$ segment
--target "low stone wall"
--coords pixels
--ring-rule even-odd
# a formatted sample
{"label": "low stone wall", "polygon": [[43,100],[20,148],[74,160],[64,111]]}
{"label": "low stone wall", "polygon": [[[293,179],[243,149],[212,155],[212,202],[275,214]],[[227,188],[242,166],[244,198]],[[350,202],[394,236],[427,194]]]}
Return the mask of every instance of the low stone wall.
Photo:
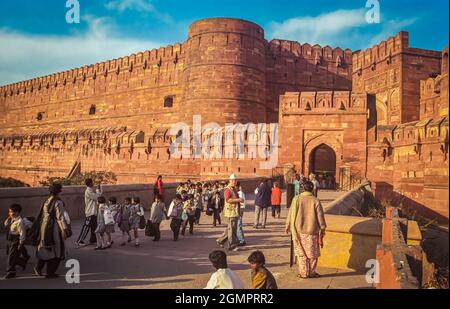
{"label": "low stone wall", "polygon": [[369,198],[368,194],[371,194],[371,186],[370,182],[366,181],[352,190],[346,193],[337,199],[330,203],[324,207],[324,211],[328,214],[350,216],[354,215],[358,215],[364,210],[362,209],[366,203],[366,199]]}
{"label": "low stone wall", "polygon": [[[6,215],[8,207],[13,203],[17,203],[21,205],[23,209],[22,215],[27,216],[37,216],[43,203],[48,197],[48,188],[42,187],[40,188],[4,188],[0,189],[0,213],[2,217]],[[144,203],[144,207],[148,208],[150,201],[153,200],[153,185],[139,184],[141,185],[103,185],[102,190],[106,199],[114,195],[119,201],[123,201],[126,196],[139,196]],[[64,186],[60,196],[64,203],[67,211],[73,220],[84,218],[84,198],[85,186]],[[169,194],[173,190],[173,185],[170,184],[166,187]]]}
{"label": "low stone wall", "polygon": [[[0,188],[0,219],[6,218],[8,209],[11,204],[16,203],[20,204],[23,208],[22,216],[37,216],[41,206],[48,196],[48,188],[44,187],[32,188]],[[145,209],[149,209],[154,199],[153,191],[154,186],[150,184],[131,184],[129,185],[102,185],[102,189],[105,197],[108,198],[114,195],[120,203],[128,196],[139,196]],[[65,186],[60,196],[64,202],[71,219],[75,220],[84,218],[84,198],[85,186]],[[262,178],[240,179],[244,192],[252,192],[259,184]],[[164,183],[164,197],[167,204],[173,199],[178,183]],[[0,224],[0,231],[3,231],[3,224]]]}
{"label": "low stone wall", "polygon": [[397,208],[388,208],[386,212],[386,217],[383,221],[382,234],[382,243],[378,245],[377,250],[376,257],[379,267],[379,282],[376,287],[379,289],[417,289],[421,287],[424,274],[424,263],[422,263],[426,258],[420,246],[421,238],[421,234],[418,226],[416,222],[400,218]]}
{"label": "low stone wall", "polygon": [[[382,220],[374,218],[345,216],[325,214],[327,225],[326,235],[324,239],[324,247],[321,252],[321,256],[317,265],[324,267],[356,270],[359,271],[367,271],[366,262],[371,259],[376,260],[377,248],[382,242],[383,228]],[[410,229],[408,242],[413,243],[420,242],[420,232],[417,225],[414,221],[410,221]]]}
{"label": "low stone wall", "polygon": [[366,269],[366,260],[375,259],[377,245],[381,243],[382,227],[381,220],[370,218],[335,215],[325,214],[327,225],[326,235],[324,239],[324,247],[321,252],[321,256],[319,259],[319,266],[324,267],[355,270],[362,271]]}

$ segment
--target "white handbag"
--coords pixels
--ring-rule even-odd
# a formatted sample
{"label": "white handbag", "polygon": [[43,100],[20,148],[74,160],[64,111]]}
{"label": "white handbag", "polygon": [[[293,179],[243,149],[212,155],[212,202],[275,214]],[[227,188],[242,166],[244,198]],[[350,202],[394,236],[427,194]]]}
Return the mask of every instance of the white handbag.
{"label": "white handbag", "polygon": [[184,221],[188,220],[188,216],[186,212],[183,210],[182,214],[181,219]]}
{"label": "white handbag", "polygon": [[70,225],[71,224],[71,220],[67,211],[64,211],[64,218],[66,222],[67,225]]}
{"label": "white handbag", "polygon": [[105,209],[104,214],[105,225],[115,224],[114,217],[112,211],[108,209]]}

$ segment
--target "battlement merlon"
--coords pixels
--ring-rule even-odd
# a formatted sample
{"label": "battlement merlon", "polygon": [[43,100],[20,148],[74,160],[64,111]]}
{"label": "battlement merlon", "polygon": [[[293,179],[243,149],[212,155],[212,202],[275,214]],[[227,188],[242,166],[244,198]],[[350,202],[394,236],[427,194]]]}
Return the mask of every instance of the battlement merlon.
{"label": "battlement merlon", "polygon": [[80,79],[84,80],[92,78],[94,79],[100,75],[105,76],[118,70],[129,70],[134,67],[139,66],[149,67],[152,65],[158,65],[161,60],[161,63],[175,59],[176,57],[180,58],[184,57],[186,48],[186,43],[176,43],[176,44],[145,51],[114,59],[105,61],[51,74],[46,76],[39,77],[2,86],[0,86],[0,97],[12,96],[28,90],[38,90],[43,87],[57,86],[59,84],[64,84],[75,79]]}

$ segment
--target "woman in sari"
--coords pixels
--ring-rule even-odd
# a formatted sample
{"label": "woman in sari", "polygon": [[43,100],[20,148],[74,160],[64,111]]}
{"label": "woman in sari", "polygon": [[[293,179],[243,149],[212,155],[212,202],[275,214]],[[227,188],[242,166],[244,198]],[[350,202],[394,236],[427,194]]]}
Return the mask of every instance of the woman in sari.
{"label": "woman in sari", "polygon": [[312,193],[314,186],[309,180],[304,185],[305,192],[299,195],[294,197],[289,212],[286,223],[286,233],[291,235],[294,246],[294,251],[298,261],[299,272],[298,277],[304,279],[317,277],[319,276],[316,272],[317,262],[320,255],[320,248],[323,248],[323,239],[325,235],[326,225],[323,208],[319,200]]}
{"label": "woman in sari", "polygon": [[66,239],[72,235],[68,219],[65,214],[64,204],[58,195],[62,190],[62,184],[52,184],[49,189],[50,193],[50,197],[46,200],[41,208],[39,215],[32,228],[32,234],[31,238],[33,242],[37,247],[36,256],[38,261],[34,270],[37,276],[42,276],[43,267],[47,266],[46,271],[46,278],[52,278],[57,277],[56,271],[58,268],[61,260],[64,260],[66,251],[65,242]]}

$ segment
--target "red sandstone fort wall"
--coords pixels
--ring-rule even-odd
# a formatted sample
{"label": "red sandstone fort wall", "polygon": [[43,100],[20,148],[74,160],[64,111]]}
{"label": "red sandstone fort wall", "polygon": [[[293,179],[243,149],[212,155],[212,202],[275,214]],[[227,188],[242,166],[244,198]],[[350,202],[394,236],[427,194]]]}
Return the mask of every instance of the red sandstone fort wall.
{"label": "red sandstone fort wall", "polygon": [[[245,136],[244,155],[225,158],[225,143],[221,150],[222,158],[213,158],[202,155],[200,159],[171,157],[167,148],[175,136],[169,134],[168,127],[180,121],[191,125],[193,115],[202,115],[202,123],[215,122],[220,126],[230,123],[279,123],[278,165],[292,164],[305,173],[311,172],[311,156],[320,145],[328,145],[335,152],[337,181],[341,172],[367,178],[374,183],[374,191],[379,198],[401,197],[407,205],[428,216],[448,217],[448,48],[442,53],[409,47],[409,35],[402,32],[364,51],[355,52],[282,40],[265,41],[263,28],[241,19],[204,19],[192,24],[186,42],[1,87],[0,96],[0,176],[13,177],[34,185],[47,176],[66,176],[77,162],[83,171],[112,170],[118,175],[119,183],[141,183],[153,181],[156,175],[163,174],[169,180],[223,178],[231,172],[239,173],[242,177],[271,176],[272,170],[260,168],[265,159],[249,157],[249,142],[259,136]],[[202,142],[209,135],[203,131]],[[327,159],[319,156],[318,164]]]}
{"label": "red sandstone fort wall", "polygon": [[411,209],[411,211],[423,216],[439,219],[441,221],[448,221],[449,210],[448,191],[448,118],[439,118],[434,120],[428,119],[403,125],[380,127],[378,133],[379,143],[369,145],[368,159],[368,178],[374,183],[376,196],[382,199],[400,202]]}
{"label": "red sandstone fort wall", "polygon": [[279,108],[279,97],[286,92],[319,91],[327,91],[336,90],[347,91],[351,90],[352,55],[352,51],[348,49],[344,50],[340,48],[333,49],[328,46],[322,47],[318,45],[302,44],[297,42],[282,40],[273,40],[267,44],[266,59],[266,80],[267,88],[266,93],[268,122],[278,122]]}
{"label": "red sandstone fort wall", "polygon": [[439,118],[448,115],[448,47],[442,51],[442,61],[441,73],[435,77],[431,77],[420,81],[420,119],[429,118]]}
{"label": "red sandstone fort wall", "polygon": [[266,109],[265,96],[265,42],[263,29],[254,23],[233,19],[205,19],[193,23],[189,29],[189,37],[187,43],[187,55],[184,71],[183,107],[188,115],[202,114],[202,122],[216,122],[222,126],[228,123],[247,122],[262,123],[266,121],[265,113]]}
{"label": "red sandstone fort wall", "polygon": [[[231,161],[215,160],[200,162],[194,160],[169,158],[168,149],[170,138],[167,134],[167,127],[180,121],[191,124],[193,115],[201,114],[203,124],[212,121],[222,126],[227,123],[261,123],[278,121],[278,96],[287,91],[342,89],[350,89],[351,51],[276,40],[269,43],[265,41],[263,29],[254,23],[235,19],[206,19],[191,24],[188,39],[185,43],[136,54],[10,85],[0,87],[0,111],[3,115],[0,124],[0,175],[21,179],[34,185],[47,176],[66,176],[76,162],[80,162],[82,171],[107,169],[117,172],[120,183],[141,182],[161,173],[175,180],[185,177],[217,177],[235,169],[245,174],[268,173],[259,170],[259,160],[245,159],[230,165]],[[173,98],[173,107],[164,107],[165,97]],[[141,140],[130,142],[134,136],[138,134]]]}
{"label": "red sandstone fort wall", "polygon": [[[185,46],[178,44],[64,72],[11,85],[0,88],[0,104],[3,114],[0,133],[2,155],[0,172],[2,176],[14,177],[34,185],[41,179],[47,176],[66,176],[76,161],[81,161],[82,171],[111,169],[117,173],[121,182],[137,182],[147,180],[160,173],[191,175],[197,164],[192,162],[176,164],[164,167],[168,161],[167,144],[156,141],[156,136],[165,134],[164,126],[184,118],[183,110],[180,106],[182,91],[180,86],[185,56]],[[129,141],[121,142],[121,147],[114,152],[114,147],[122,137],[116,137],[121,127],[126,127],[126,140],[131,135],[143,132],[142,141],[134,141],[133,150]],[[173,107],[164,107],[164,99],[167,95],[173,97]],[[95,114],[90,114],[91,106],[95,106]],[[38,112],[42,114],[42,120],[37,119]],[[106,150],[112,145],[113,151]]]}
{"label": "red sandstone fort wall", "polygon": [[441,53],[437,52],[409,47],[409,33],[401,32],[394,37],[391,37],[367,50],[358,52],[353,55],[353,92],[365,92],[376,95],[378,120],[378,124],[399,124],[419,120],[420,112],[419,102],[420,98],[420,81],[439,73],[441,69]]}
{"label": "red sandstone fort wall", "polygon": [[369,140],[368,151],[368,166],[370,166],[368,177],[375,185],[375,194],[381,199],[399,201],[417,214],[443,221],[448,221],[449,212],[448,191],[448,61],[448,48],[441,53],[441,68],[436,77],[432,77],[419,81],[420,99],[420,120],[401,124],[383,125],[378,125],[375,130],[368,132],[373,135]]}

